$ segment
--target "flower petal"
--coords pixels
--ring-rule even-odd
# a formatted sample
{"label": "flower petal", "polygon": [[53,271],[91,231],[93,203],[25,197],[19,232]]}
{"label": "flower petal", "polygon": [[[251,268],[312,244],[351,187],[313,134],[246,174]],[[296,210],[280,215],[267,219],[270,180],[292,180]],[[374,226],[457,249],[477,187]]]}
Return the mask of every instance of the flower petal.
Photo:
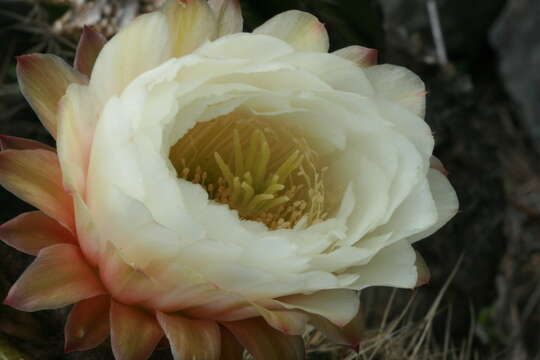
{"label": "flower petal", "polygon": [[59,105],[57,146],[59,161],[62,168],[64,183],[67,189],[73,193],[84,194],[86,185],[86,181],[90,150],[93,138],[95,128],[99,115],[99,104],[97,98],[88,86],[73,84],[67,90]]}
{"label": "flower petal", "polygon": [[308,13],[296,10],[290,10],[275,16],[253,31],[254,34],[261,34],[270,35],[283,40],[289,43],[298,51],[307,51],[328,52],[329,46],[329,39],[328,34],[323,24],[314,16]]}
{"label": "flower petal", "polygon": [[40,251],[36,259],[11,288],[4,303],[22,311],[34,311],[60,308],[79,301],[106,293],[101,284],[87,264],[76,246],[69,244],[58,244],[46,248]]}
{"label": "flower petal", "polygon": [[284,360],[303,360],[305,357],[304,343],[301,336],[288,336],[272,328],[261,318],[253,318],[234,322],[226,322],[222,323],[253,356],[257,360],[273,360],[277,359]]}
{"label": "flower petal", "polygon": [[84,26],[77,48],[74,63],[74,68],[83,74],[90,76],[95,62],[100,52],[107,40],[103,35],[89,26]]}
{"label": "flower petal", "polygon": [[170,38],[166,18],[159,12],[152,12],[138,17],[106,43],[101,51],[94,65],[90,81],[90,86],[100,98],[102,104],[108,101],[112,96],[117,95],[138,75],[157,66],[170,57]]}
{"label": "flower petal", "polygon": [[0,151],[11,150],[28,150],[41,149],[50,151],[55,152],[55,149],[52,147],[37,141],[29,139],[11,136],[4,135],[0,135]]}
{"label": "flower petal", "polygon": [[325,290],[319,291],[310,295],[293,295],[276,299],[281,304],[288,309],[299,309],[314,314],[320,315],[339,326],[343,326],[349,322],[357,314],[359,306],[359,297],[357,292],[345,289],[336,289],[334,290]]}
{"label": "flower petal", "polygon": [[111,243],[107,243],[106,247],[100,257],[99,269],[101,278],[105,286],[117,301],[121,301],[125,304],[132,304],[139,303],[152,297],[158,290],[157,285],[144,273],[138,269],[129,265],[122,259],[121,255],[118,251]]}
{"label": "flower petal", "polygon": [[343,48],[333,52],[333,54],[354,62],[361,67],[365,67],[372,66],[377,64],[378,56],[378,50],[360,46],[355,45]]}
{"label": "flower petal", "polygon": [[72,199],[70,195],[64,191],[62,183],[62,176],[57,157],[55,153],[45,150],[37,149],[35,150],[8,150],[0,152],[0,184],[18,197],[41,210],[47,215],[60,222],[72,230],[74,228],[73,209]]}
{"label": "flower petal", "polygon": [[78,83],[82,84],[87,82],[86,77],[73,69],[60,58],[54,55],[46,54],[30,54],[17,57],[17,75],[20,89],[24,96],[39,118],[42,123],[52,136],[56,138],[57,126],[57,105],[70,83]]}
{"label": "flower petal", "polygon": [[239,0],[209,0],[208,3],[210,7],[213,11],[218,24],[217,37],[221,37],[230,34],[242,32],[243,26],[243,19]]}
{"label": "flower petal", "polygon": [[429,171],[427,176],[431,192],[437,211],[437,221],[427,229],[408,238],[410,243],[423,239],[432,234],[439,229],[451,219],[458,212],[459,206],[459,201],[456,193],[446,176],[437,169],[429,169]]}
{"label": "flower petal", "polygon": [[77,237],[81,250],[92,266],[97,266],[101,249],[99,236],[95,225],[92,220],[90,212],[87,206],[79,195],[74,195],[74,204],[75,214],[77,233]]}
{"label": "flower petal", "polygon": [[157,319],[171,345],[173,356],[175,360],[190,359],[211,360],[220,358],[220,331],[218,326],[214,321],[188,319],[177,315],[173,315],[157,312]]}
{"label": "flower petal", "polygon": [[76,304],[69,313],[65,327],[65,351],[68,352],[92,349],[102,343],[110,335],[110,322],[109,318],[110,308],[110,296],[103,295],[84,300]]}
{"label": "flower petal", "polygon": [[362,316],[362,312],[358,311],[357,315],[347,324],[343,327],[339,327],[322,317],[317,315],[312,315],[310,318],[310,323],[325,335],[329,339],[334,343],[343,345],[347,345],[356,348],[361,342],[364,331],[364,320]]}
{"label": "flower petal", "polygon": [[239,343],[231,332],[224,327],[220,325],[220,329],[221,349],[220,360],[238,360],[243,359],[243,354],[244,350],[243,346]]}
{"label": "flower petal", "polygon": [[306,325],[309,319],[308,315],[304,313],[296,311],[272,310],[267,309],[252,302],[252,304],[266,321],[271,326],[275,329],[280,331],[287,335],[301,335],[304,333]]}
{"label": "flower petal", "polygon": [[426,90],[424,82],[415,73],[404,67],[387,64],[383,64],[369,67],[365,69],[366,75],[371,82],[378,95],[386,99],[397,103],[409,109],[422,118],[425,113]]}
{"label": "flower petal", "polygon": [[76,243],[76,239],[70,231],[51,218],[40,211],[34,211],[22,214],[0,226],[0,239],[9,245],[22,252],[32,255],[37,255],[40,250],[49,246],[64,243]]}
{"label": "flower petal", "polygon": [[147,313],[134,307],[129,306],[118,303],[113,300],[111,303],[110,316],[111,326],[111,345],[116,360],[144,360],[148,359],[163,336],[163,332],[155,318]]}
{"label": "flower petal", "polygon": [[418,251],[415,251],[416,255],[416,266],[418,274],[417,284],[416,285],[417,287],[422,286],[428,283],[430,279],[431,275],[429,268],[424,259]]}
{"label": "flower petal", "polygon": [[216,39],[217,26],[214,14],[207,2],[202,0],[168,0],[162,8],[162,11],[166,16],[172,41],[171,46],[171,57],[180,57],[192,52],[207,41]]}

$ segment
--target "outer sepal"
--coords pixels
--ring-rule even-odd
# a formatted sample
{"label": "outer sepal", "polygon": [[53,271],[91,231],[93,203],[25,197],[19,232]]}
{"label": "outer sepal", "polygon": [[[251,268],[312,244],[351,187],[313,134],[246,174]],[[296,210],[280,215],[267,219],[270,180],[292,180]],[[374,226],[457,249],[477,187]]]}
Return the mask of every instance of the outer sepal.
{"label": "outer sepal", "polygon": [[102,343],[110,335],[110,322],[109,318],[110,306],[110,297],[107,295],[103,295],[84,300],[76,304],[71,311],[67,319],[65,327],[65,351],[68,352],[92,349]]}
{"label": "outer sepal", "polygon": [[75,245],[67,244],[58,244],[46,248],[40,251],[36,259],[26,270],[12,287],[3,303],[23,311],[34,311],[59,308],[105,293],[104,289],[92,270],[89,268],[79,250]]}
{"label": "outer sepal", "polygon": [[64,94],[68,86],[72,83],[78,83],[83,84],[87,82],[87,78],[83,75],[72,68],[60,58],[54,55],[46,54],[30,54],[17,57],[17,77],[21,91],[45,127],[53,137],[56,137],[57,129],[57,110],[58,102]]}
{"label": "outer sepal", "polygon": [[4,135],[0,135],[0,151],[11,150],[34,150],[38,149],[47,150],[55,153],[55,149],[52,147],[37,141],[29,139],[11,136]]}
{"label": "outer sepal", "polygon": [[208,3],[214,14],[217,21],[217,37],[221,37],[230,34],[241,32],[243,28],[243,19],[239,0],[209,0]]}
{"label": "outer sepal", "polygon": [[83,74],[90,76],[95,62],[100,52],[107,40],[103,35],[92,28],[88,26],[84,26],[77,48],[74,63],[74,68]]}

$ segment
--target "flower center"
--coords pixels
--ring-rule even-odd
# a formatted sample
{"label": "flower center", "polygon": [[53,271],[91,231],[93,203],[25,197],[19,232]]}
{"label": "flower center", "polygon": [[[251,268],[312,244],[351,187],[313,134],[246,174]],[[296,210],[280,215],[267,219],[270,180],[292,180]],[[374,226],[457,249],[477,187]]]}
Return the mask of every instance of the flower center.
{"label": "flower center", "polygon": [[294,129],[256,119],[229,115],[196,125],[171,148],[169,157],[180,178],[202,186],[207,192],[211,200],[228,205],[232,209],[237,210],[240,218],[262,222],[271,230],[307,226],[326,219],[325,206],[325,195],[323,179],[325,169],[321,166],[319,157],[304,138]]}

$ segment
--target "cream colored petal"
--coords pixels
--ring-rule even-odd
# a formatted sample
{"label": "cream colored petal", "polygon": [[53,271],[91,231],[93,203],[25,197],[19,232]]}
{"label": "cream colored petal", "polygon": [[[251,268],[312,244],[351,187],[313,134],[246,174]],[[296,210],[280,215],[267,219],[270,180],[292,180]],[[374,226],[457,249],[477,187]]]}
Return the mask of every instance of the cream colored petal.
{"label": "cream colored petal", "polygon": [[41,122],[53,137],[56,137],[57,129],[57,109],[58,103],[68,87],[72,83],[78,83],[82,84],[87,82],[87,78],[83,75],[75,70],[60,58],[54,55],[46,54],[30,54],[17,57],[17,76],[20,89],[24,96],[38,116]]}
{"label": "cream colored petal", "polygon": [[96,124],[99,115],[100,107],[97,98],[88,86],[83,85],[73,84],[67,90],[59,105],[59,120],[57,144],[58,155],[63,174],[64,184],[69,191],[83,196],[86,188],[86,182],[90,151]]}
{"label": "cream colored petal", "polygon": [[314,315],[310,316],[309,322],[326,336],[331,341],[336,344],[347,345],[356,348],[358,347],[364,334],[364,326],[365,320],[363,317],[362,311],[358,311],[356,315],[349,323],[342,327],[337,326],[321,316]]}
{"label": "cream colored petal", "polygon": [[38,149],[36,150],[8,150],[0,152],[0,184],[20,198],[41,210],[47,215],[60,222],[70,229],[74,229],[74,222],[72,198],[63,188],[61,172],[56,154],[50,151]]}
{"label": "cream colored petal", "polygon": [[377,95],[383,98],[397,103],[409,109],[420,117],[424,117],[425,113],[426,90],[424,82],[413,72],[404,67],[386,64],[369,67],[365,69],[366,75],[375,89]]}
{"label": "cream colored petal", "polygon": [[62,243],[76,243],[76,239],[70,231],[53,219],[49,217],[39,210],[22,214],[0,226],[0,239],[16,249],[31,255],[37,255],[40,250],[46,247]]}
{"label": "cream colored petal", "polygon": [[101,251],[101,245],[99,235],[96,227],[91,217],[90,211],[87,206],[79,195],[74,195],[74,208],[78,242],[81,250],[90,263],[94,266],[98,264]]}
{"label": "cream colored petal", "polygon": [[95,348],[109,337],[110,333],[110,322],[109,318],[110,306],[110,296],[106,295],[102,295],[81,301],[75,305],[69,313],[65,327],[65,352],[80,351]]}
{"label": "cream colored petal", "polygon": [[206,42],[215,39],[217,34],[218,28],[214,14],[207,2],[203,0],[168,0],[161,10],[166,17],[169,29],[171,41],[171,57],[180,57],[189,54]]}
{"label": "cream colored petal", "polygon": [[208,4],[213,11],[218,24],[217,37],[221,37],[230,34],[242,32],[243,26],[243,19],[239,0],[209,0]]}
{"label": "cream colored petal", "polygon": [[334,51],[333,54],[354,62],[361,67],[365,67],[372,66],[377,64],[378,54],[378,50],[369,48],[355,45],[356,46],[351,46]]}
{"label": "cream colored petal", "polygon": [[414,251],[416,252],[416,266],[418,273],[418,278],[416,286],[418,287],[424,285],[428,283],[431,277],[431,274],[429,268],[427,264],[421,255],[418,251]]}
{"label": "cream colored petal", "polygon": [[58,244],[46,248],[40,251],[37,258],[26,270],[12,287],[3,303],[23,311],[34,311],[60,308],[82,300],[106,293],[104,289],[92,270],[86,263],[78,248],[74,245],[68,244]]}
{"label": "cream colored petal", "polygon": [[344,289],[338,289],[334,290],[324,290],[316,292],[310,295],[293,295],[276,299],[281,304],[288,309],[299,309],[310,313],[319,315],[329,320],[339,326],[343,326],[349,322],[357,314],[359,306],[359,294],[355,291]]}
{"label": "cream colored petal", "polygon": [[445,175],[438,170],[434,169],[430,169],[428,173],[428,179],[430,190],[434,200],[438,217],[436,222],[431,226],[425,230],[414,235],[408,238],[411,243],[425,238],[434,233],[449,221],[452,217],[456,215],[459,209],[459,201],[455,191]]}
{"label": "cream colored petal", "polygon": [[74,63],[74,68],[83,74],[90,76],[95,62],[101,50],[106,42],[106,38],[99,32],[88,26],[84,26],[77,48]]}
{"label": "cream colored petal", "polygon": [[136,77],[142,73],[156,67],[170,57],[170,36],[166,18],[160,11],[140,16],[106,43],[101,51],[93,67],[90,84],[95,93],[99,96],[103,105],[111,97],[118,94]]}
{"label": "cream colored petal", "polygon": [[274,36],[287,42],[293,46],[297,51],[303,51],[328,52],[329,46],[329,39],[328,34],[323,24],[314,16],[308,13],[296,10],[292,10],[281,13],[275,16],[253,31],[254,34],[262,34]]}
{"label": "cream colored petal", "polygon": [[144,360],[148,359],[163,336],[163,332],[154,316],[137,308],[119,303],[113,300],[111,303],[110,314],[111,344],[114,356],[116,360]]}
{"label": "cream colored petal", "polygon": [[381,250],[377,254],[368,264],[350,270],[361,277],[350,287],[359,290],[372,286],[387,286],[403,288],[412,288],[416,286],[418,275],[416,265],[416,255],[414,250],[408,241],[404,240],[396,243]]}
{"label": "cream colored petal", "polygon": [[286,335],[272,328],[261,318],[254,318],[233,322],[228,322],[222,323],[253,356],[257,360],[305,360],[305,354],[304,343],[301,336],[292,336]]}
{"label": "cream colored petal", "polygon": [[218,325],[213,321],[189,319],[175,314],[167,314],[158,312],[156,317],[171,345],[171,349],[175,360],[191,359],[206,360],[219,360],[221,344],[220,339],[220,331]]}

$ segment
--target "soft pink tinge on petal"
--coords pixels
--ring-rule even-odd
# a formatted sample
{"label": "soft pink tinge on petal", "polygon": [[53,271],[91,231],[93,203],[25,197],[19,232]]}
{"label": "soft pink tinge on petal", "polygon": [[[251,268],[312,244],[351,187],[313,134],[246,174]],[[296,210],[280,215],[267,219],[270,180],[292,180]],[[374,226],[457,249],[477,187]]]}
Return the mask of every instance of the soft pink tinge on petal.
{"label": "soft pink tinge on petal", "polygon": [[280,331],[287,335],[302,335],[305,331],[309,316],[305,313],[299,311],[277,310],[269,310],[262,306],[253,303],[253,305],[260,315],[265,319],[267,323],[275,329]]}
{"label": "soft pink tinge on petal", "polygon": [[73,206],[71,197],[64,189],[62,183],[62,175],[56,154],[50,151],[39,149],[34,150],[8,150],[0,152],[0,184],[18,197],[41,210],[47,215],[57,220],[69,228],[74,230]]}
{"label": "soft pink tinge on petal", "polygon": [[56,138],[57,128],[57,105],[67,88],[72,83],[78,83],[82,84],[87,82],[87,78],[82,74],[73,69],[60,58],[54,55],[46,54],[30,54],[17,57],[17,77],[19,82],[19,86],[24,96],[38,116],[42,123],[52,136]]}
{"label": "soft pink tinge on petal", "polygon": [[362,339],[364,332],[364,321],[361,310],[357,314],[348,324],[342,327],[339,327],[322,317],[317,315],[311,315],[309,322],[329,339],[334,343],[338,344],[351,346],[353,348],[357,349]]}
{"label": "soft pink tinge on petal", "polygon": [[440,159],[439,160],[436,156],[432,155],[430,159],[430,167],[437,170],[444,175],[448,177],[449,173]]}
{"label": "soft pink tinge on petal", "polygon": [[95,62],[101,50],[106,42],[106,38],[100,33],[91,27],[89,26],[84,26],[77,48],[74,63],[74,68],[83,74],[90,76]]}
{"label": "soft pink tinge on petal", "polygon": [[254,318],[233,322],[226,322],[222,323],[236,338],[254,357],[257,360],[303,360],[305,356],[304,342],[301,336],[292,336],[286,335],[272,328],[261,318]]}
{"label": "soft pink tinge on petal", "polygon": [[217,37],[221,37],[230,34],[242,32],[243,26],[243,19],[239,0],[209,0],[208,3],[210,7],[213,11],[218,24]]}
{"label": "soft pink tinge on petal", "polygon": [[417,269],[418,275],[418,277],[416,286],[418,287],[422,286],[426,284],[430,281],[431,275],[429,268],[427,264],[424,259],[418,251],[414,251],[416,252],[416,262],[415,264]]}
{"label": "soft pink tinge on petal", "polygon": [[82,300],[107,293],[93,272],[88,266],[79,250],[75,245],[67,244],[58,244],[46,248],[40,251],[36,259],[26,270],[12,287],[3,303],[23,311],[34,311],[60,308]]}
{"label": "soft pink tinge on petal", "polygon": [[88,261],[93,266],[97,266],[101,250],[101,245],[99,235],[96,227],[93,221],[89,210],[87,206],[79,195],[75,193],[74,198],[74,207],[77,233],[77,237],[81,250]]}
{"label": "soft pink tinge on petal", "polygon": [[74,306],[68,316],[65,328],[65,351],[68,352],[92,349],[102,343],[110,335],[110,322],[109,318],[110,308],[110,297],[106,294],[81,301]]}
{"label": "soft pink tinge on petal", "polygon": [[122,259],[121,255],[118,251],[112,244],[108,243],[106,247],[100,256],[99,269],[101,278],[105,286],[115,299],[126,304],[137,304],[142,302],[157,294],[160,289],[157,284],[142,271],[133,266],[129,265]]}
{"label": "soft pink tinge on petal", "polygon": [[52,152],[57,151],[53,147],[34,140],[23,138],[11,136],[4,135],[0,135],[0,151],[11,150],[30,150],[39,149],[48,150]]}
{"label": "soft pink tinge on petal", "polygon": [[113,300],[111,303],[110,315],[111,333],[111,343],[114,355],[116,360],[144,360],[148,359],[163,336],[163,332],[155,317],[137,308],[121,304]]}
{"label": "soft pink tinge on petal", "polygon": [[37,255],[41,249],[54,245],[64,243],[77,243],[74,235],[63,226],[40,211],[35,211],[22,214],[0,226],[0,240],[20,251],[24,252],[31,255]]}
{"label": "soft pink tinge on petal", "polygon": [[189,319],[178,315],[166,314],[158,312],[157,317],[159,323],[169,340],[174,358],[178,360],[187,359],[210,360],[216,360],[220,359],[220,350],[221,346],[220,337],[220,331],[218,326],[214,321]]}
{"label": "soft pink tinge on petal", "polygon": [[333,52],[333,54],[354,62],[361,67],[366,67],[376,65],[378,60],[378,50],[360,46],[355,45],[343,48]]}
{"label": "soft pink tinge on petal", "polygon": [[289,10],[275,16],[253,31],[254,34],[260,34],[269,35],[280,39],[292,45],[297,51],[303,51],[328,52],[329,46],[329,38],[325,27],[316,17],[309,13],[296,10]]}

